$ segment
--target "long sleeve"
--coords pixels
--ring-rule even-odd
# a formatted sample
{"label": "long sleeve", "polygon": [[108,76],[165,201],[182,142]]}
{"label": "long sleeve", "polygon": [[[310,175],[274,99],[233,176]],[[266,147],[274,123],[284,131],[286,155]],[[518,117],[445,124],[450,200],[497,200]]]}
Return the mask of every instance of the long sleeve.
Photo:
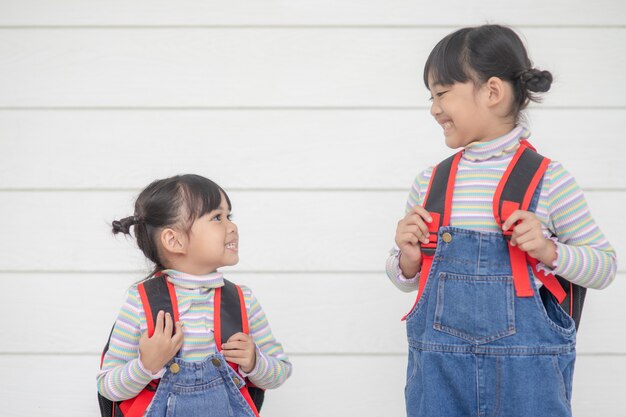
{"label": "long sleeve", "polygon": [[246,304],[251,335],[257,348],[257,359],[255,367],[250,373],[240,372],[259,388],[267,389],[276,388],[283,384],[291,374],[292,370],[292,365],[285,354],[282,346],[275,338],[270,327],[266,316],[260,304],[249,288],[245,286],[241,286]]}
{"label": "long sleeve", "polygon": [[547,210],[549,217],[548,229],[556,235],[557,258],[551,268],[542,268],[547,272],[557,274],[578,285],[589,288],[602,289],[608,286],[614,280],[617,268],[616,255],[614,250],[592,217],[583,193],[573,177],[560,163],[554,161],[550,165],[544,185],[547,189]]}
{"label": "long sleeve", "polygon": [[120,401],[135,397],[153,378],[157,377],[144,368],[139,358],[139,341],[141,334],[141,321],[143,312],[136,286],[133,286],[128,292],[127,298],[120,311],[111,334],[109,348],[104,357],[101,371],[97,375],[98,390],[105,397],[113,401]]}
{"label": "long sleeve", "polygon": [[[398,247],[395,245],[390,251],[386,263],[386,273],[391,282],[399,289],[404,292],[418,291],[419,272],[413,277],[405,277],[402,273],[399,263],[401,254]],[[415,179],[410,189],[405,208],[405,214],[409,212],[415,205],[422,205],[433,168],[429,168],[418,175]]]}

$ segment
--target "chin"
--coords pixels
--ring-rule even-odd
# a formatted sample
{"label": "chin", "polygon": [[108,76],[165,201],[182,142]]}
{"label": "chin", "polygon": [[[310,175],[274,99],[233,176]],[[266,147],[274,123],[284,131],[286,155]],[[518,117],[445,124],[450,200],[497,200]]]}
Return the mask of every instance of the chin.
{"label": "chin", "polygon": [[224,266],[233,266],[237,264],[238,264],[239,260],[238,254],[234,259],[231,259],[224,263]]}

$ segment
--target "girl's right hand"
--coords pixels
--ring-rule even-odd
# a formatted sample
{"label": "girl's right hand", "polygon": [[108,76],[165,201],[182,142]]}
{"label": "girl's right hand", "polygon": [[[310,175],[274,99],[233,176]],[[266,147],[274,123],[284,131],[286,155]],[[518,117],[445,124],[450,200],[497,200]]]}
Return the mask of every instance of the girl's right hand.
{"label": "girl's right hand", "polygon": [[400,260],[400,268],[404,276],[408,278],[415,276],[421,267],[421,252],[420,243],[429,243],[429,233],[427,224],[433,220],[427,210],[417,204],[398,222],[395,239],[396,244],[401,251]]}
{"label": "girl's right hand", "polygon": [[[141,361],[145,368],[154,374],[160,371],[175,355],[182,346],[183,342],[183,336],[182,323],[178,322],[173,325],[173,320],[170,314],[159,311],[156,320],[154,334],[149,338],[147,332],[142,333],[139,343],[139,348]],[[172,335],[174,326],[176,331],[173,337]]]}

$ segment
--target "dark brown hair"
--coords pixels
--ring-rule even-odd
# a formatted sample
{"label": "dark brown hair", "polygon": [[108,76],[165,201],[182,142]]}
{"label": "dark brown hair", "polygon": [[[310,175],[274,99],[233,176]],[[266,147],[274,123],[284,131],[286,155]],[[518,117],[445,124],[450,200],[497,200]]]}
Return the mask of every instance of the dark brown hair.
{"label": "dark brown hair", "polygon": [[517,34],[510,28],[498,25],[484,25],[479,27],[469,27],[458,30],[448,35],[439,42],[430,53],[424,68],[423,78],[425,85],[429,89],[429,80],[442,85],[449,85],[459,82],[463,83],[471,80],[479,85],[485,82],[492,77],[497,77],[512,84],[514,92],[514,98],[511,113],[518,122],[520,112],[532,101],[539,101],[538,93],[547,92],[550,88],[553,78],[551,73],[534,68],[528,56],[525,46]]}
{"label": "dark brown hair", "polygon": [[223,193],[226,199],[230,211],[232,207],[229,197],[221,187],[212,181],[202,176],[191,174],[187,174],[154,181],[140,193],[135,203],[134,215],[117,220],[112,222],[112,232],[116,234],[120,233],[131,235],[131,226],[138,245],[144,254],[155,266],[151,276],[165,268],[159,254],[157,242],[159,232],[166,227],[179,227],[187,233],[195,220],[220,207]]}

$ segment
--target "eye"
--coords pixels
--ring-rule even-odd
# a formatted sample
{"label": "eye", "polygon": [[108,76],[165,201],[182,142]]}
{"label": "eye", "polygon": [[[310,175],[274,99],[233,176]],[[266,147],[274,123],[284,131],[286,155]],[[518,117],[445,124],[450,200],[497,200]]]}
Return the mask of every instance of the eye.
{"label": "eye", "polygon": [[[223,215],[224,214],[218,214],[211,218],[211,221],[222,221]],[[233,215],[231,214],[229,214],[225,217],[230,221],[232,221]]]}
{"label": "eye", "polygon": [[443,91],[436,93],[437,98],[438,97],[442,97],[446,92],[447,94],[448,90],[444,90],[446,91]]}

